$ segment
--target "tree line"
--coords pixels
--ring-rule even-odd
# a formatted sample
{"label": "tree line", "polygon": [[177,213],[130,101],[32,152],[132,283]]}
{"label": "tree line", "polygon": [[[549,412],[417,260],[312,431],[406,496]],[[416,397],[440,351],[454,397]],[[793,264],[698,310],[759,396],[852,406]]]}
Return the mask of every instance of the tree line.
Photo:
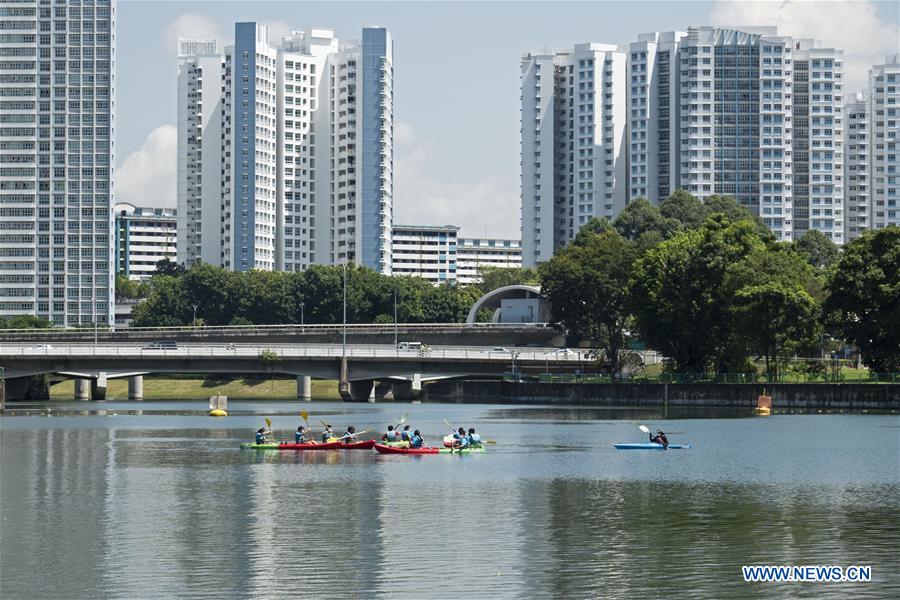
{"label": "tree line", "polygon": [[[198,325],[329,324],[340,324],[343,319],[343,266],[312,265],[304,272],[245,271],[237,272],[206,264],[198,264],[186,270],[175,268],[170,264],[161,264],[149,284],[144,299],[132,311],[132,326],[180,326],[194,323]],[[398,323],[464,323],[472,304],[484,293],[481,287],[464,287],[448,284],[434,286],[422,278],[386,276],[367,268],[347,265],[347,319],[349,323],[390,323],[394,321],[395,299]],[[515,279],[526,277],[524,273],[499,274],[488,268],[485,278],[500,286],[511,276]],[[490,319],[490,314],[480,314],[481,320]]]}
{"label": "tree line", "polygon": [[667,357],[670,369],[685,373],[755,371],[755,359],[762,359],[767,373],[777,375],[787,355],[818,356],[829,339],[857,346],[866,364],[875,372],[895,372],[900,368],[900,227],[871,231],[839,250],[823,233],[811,229],[795,242],[778,242],[761,220],[728,197],[714,196],[701,201],[680,189],[655,207],[643,198],[631,202],[612,223],[595,218],[584,226],[574,240],[540,268],[542,290],[552,304],[553,319],[566,330],[571,343],[586,341],[605,350],[603,365],[611,374],[620,372],[623,348],[636,339]]}

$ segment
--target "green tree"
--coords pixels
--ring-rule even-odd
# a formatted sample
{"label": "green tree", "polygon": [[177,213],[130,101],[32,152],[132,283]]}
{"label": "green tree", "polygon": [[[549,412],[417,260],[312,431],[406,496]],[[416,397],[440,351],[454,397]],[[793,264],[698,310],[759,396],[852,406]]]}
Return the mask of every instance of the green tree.
{"label": "green tree", "polygon": [[658,240],[668,239],[678,229],[678,222],[673,219],[666,218],[660,212],[658,208],[654,206],[645,198],[636,198],[627,204],[614,221],[613,226],[622,236],[629,240],[638,240],[643,236],[649,235]]}
{"label": "green tree", "polygon": [[192,318],[192,309],[179,278],[165,275],[155,275],[152,280],[151,291],[146,299],[133,308],[132,315],[132,325],[136,327],[148,327],[179,326],[187,324]]}
{"label": "green tree", "polygon": [[146,283],[132,280],[122,275],[117,274],[115,281],[115,296],[117,300],[122,299],[138,299],[146,297],[149,293],[149,285]]}
{"label": "green tree", "polygon": [[778,369],[777,357],[785,355],[787,349],[793,346],[815,338],[819,307],[815,300],[800,286],[789,287],[773,281],[760,285],[743,286],[735,295],[731,309],[735,327],[735,333],[746,341],[755,352],[765,357],[766,372],[771,375],[777,375]]}
{"label": "green tree", "polygon": [[193,306],[197,306],[197,316],[209,325],[228,325],[241,309],[241,301],[245,294],[240,288],[240,281],[242,274],[204,263],[198,263],[189,268],[180,280],[180,284],[185,294],[185,299],[193,312]]}
{"label": "green tree", "polygon": [[726,216],[730,221],[735,222],[745,220],[753,222],[757,235],[766,242],[773,242],[775,239],[771,231],[757,215],[747,208],[743,206],[730,196],[713,195],[704,198],[703,203],[707,211],[707,215],[722,214]]}
{"label": "green tree", "polygon": [[552,320],[566,328],[568,338],[576,340],[589,340],[606,348],[606,362],[611,373],[619,373],[621,353],[625,346],[625,322],[629,315],[627,290],[631,267],[637,255],[637,247],[610,227],[596,232],[583,230],[575,240],[540,268],[542,291],[552,305]]}
{"label": "green tree", "polygon": [[678,189],[662,201],[659,206],[660,213],[663,217],[679,222],[683,228],[693,229],[700,228],[709,214],[708,208],[699,200],[694,196],[682,189]]}
{"label": "green tree", "polygon": [[858,347],[866,364],[876,372],[900,372],[900,227],[889,227],[869,232],[845,245],[835,269],[831,272],[827,285],[829,296],[825,305],[829,323],[840,336]]}
{"label": "green tree", "polygon": [[185,271],[183,266],[171,261],[167,258],[157,261],[154,275],[181,276]]}
{"label": "green tree", "polygon": [[630,303],[637,328],[643,340],[669,358],[677,370],[693,373],[702,373],[726,351],[730,336],[728,303],[730,299],[725,284],[729,266],[765,246],[750,221],[732,223],[723,215],[713,215],[700,229],[683,231],[653,248],[636,261],[630,286]]}
{"label": "green tree", "polygon": [[486,293],[505,286],[520,284],[532,284],[537,283],[539,279],[537,270],[532,268],[506,268],[490,266],[480,266],[477,271],[479,282],[477,285],[482,292]]}
{"label": "green tree", "polygon": [[824,234],[817,230],[809,230],[792,245],[793,250],[801,255],[813,266],[820,269],[827,269],[839,258],[839,250],[836,244]]}
{"label": "green tree", "polygon": [[32,315],[17,315],[6,318],[0,317],[0,329],[45,329],[52,327],[52,322]]}

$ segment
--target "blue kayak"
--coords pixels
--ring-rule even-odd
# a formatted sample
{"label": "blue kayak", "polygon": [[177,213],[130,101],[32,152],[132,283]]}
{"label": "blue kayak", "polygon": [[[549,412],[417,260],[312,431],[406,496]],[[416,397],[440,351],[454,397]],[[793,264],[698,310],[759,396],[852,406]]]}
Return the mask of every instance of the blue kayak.
{"label": "blue kayak", "polygon": [[660,444],[649,442],[645,443],[619,444],[614,444],[614,448],[621,450],[655,450],[676,449],[689,449],[692,447],[688,444],[683,445],[679,444],[669,444],[667,448]]}

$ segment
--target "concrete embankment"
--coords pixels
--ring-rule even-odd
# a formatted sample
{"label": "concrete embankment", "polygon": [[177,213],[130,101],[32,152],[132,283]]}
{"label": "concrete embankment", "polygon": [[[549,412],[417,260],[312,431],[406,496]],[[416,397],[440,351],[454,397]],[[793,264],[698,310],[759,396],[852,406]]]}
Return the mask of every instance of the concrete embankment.
{"label": "concrete embankment", "polygon": [[900,384],[725,384],[703,383],[681,384],[637,383],[605,383],[585,384],[563,383],[520,383],[503,381],[445,380],[428,384],[425,391],[427,400],[468,403],[563,404],[590,406],[665,406],[756,407],[757,398],[764,390],[773,397],[774,408],[821,409],[900,409]]}

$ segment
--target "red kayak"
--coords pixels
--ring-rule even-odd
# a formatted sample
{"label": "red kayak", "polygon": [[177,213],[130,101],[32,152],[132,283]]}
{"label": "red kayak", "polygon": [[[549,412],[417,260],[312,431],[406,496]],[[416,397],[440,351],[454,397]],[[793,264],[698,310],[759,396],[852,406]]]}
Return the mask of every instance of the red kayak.
{"label": "red kayak", "polygon": [[401,447],[389,446],[381,444],[375,444],[374,447],[376,451],[382,454],[440,454],[440,448],[425,447],[417,448]]}
{"label": "red kayak", "polygon": [[317,444],[307,443],[298,444],[294,443],[284,443],[278,444],[278,449],[283,450],[368,450],[373,448],[376,444],[375,440],[366,440],[363,441],[349,443],[337,442],[315,443]]}

